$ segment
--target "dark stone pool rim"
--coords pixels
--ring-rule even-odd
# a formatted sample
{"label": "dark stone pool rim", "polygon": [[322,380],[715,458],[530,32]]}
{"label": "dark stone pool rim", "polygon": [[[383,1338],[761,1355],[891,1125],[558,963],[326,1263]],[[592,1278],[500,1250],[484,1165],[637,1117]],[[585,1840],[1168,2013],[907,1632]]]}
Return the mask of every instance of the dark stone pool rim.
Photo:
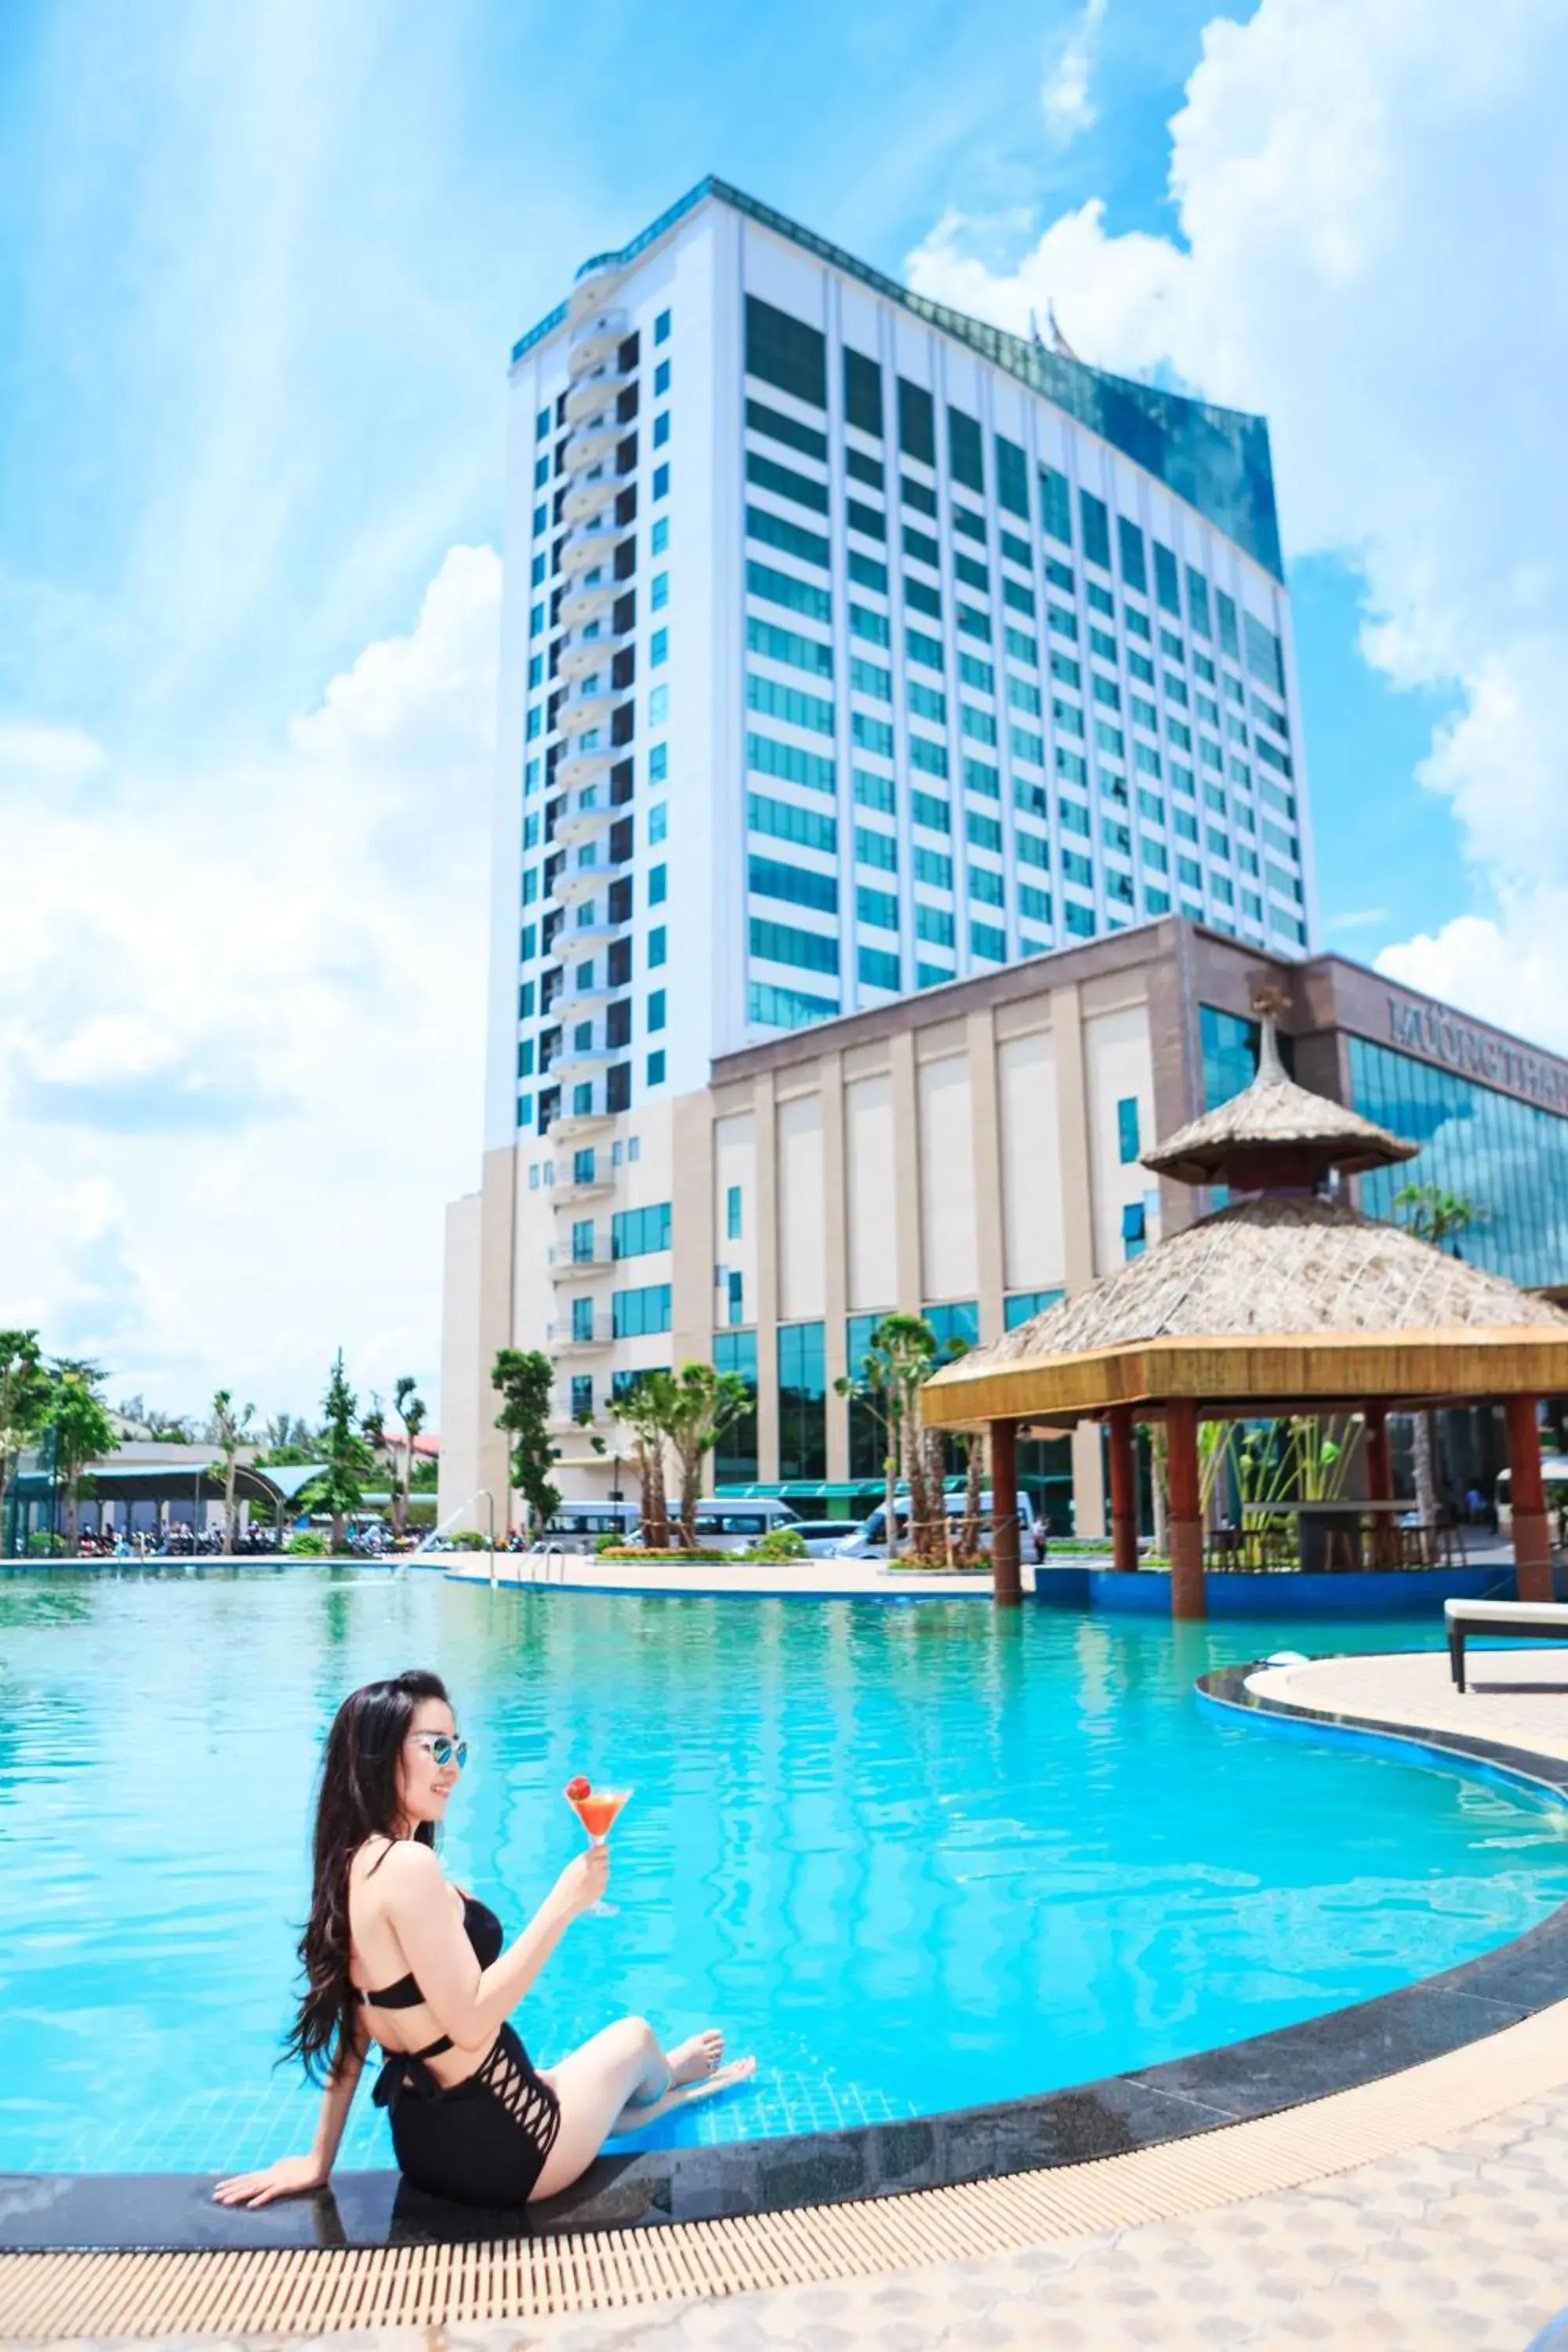
{"label": "dark stone pool rim", "polygon": [[[0,2175],[0,2251],[211,2250],[468,2242],[647,2227],[880,2197],[1077,2163],[1203,2133],[1354,2088],[1468,2044],[1568,1997],[1568,1903],[1525,1934],[1428,1979],[1288,2027],[1089,2084],[922,2118],[805,2135],[602,2158],[574,2189],[545,2205],[491,2212],[452,2206],[413,2190],[394,2171],[342,2172],[324,2192],[250,2213],[214,2206],[211,2175]],[[1247,1687],[1251,1665],[1201,1675],[1197,1694],[1208,1705],[1273,1718],[1272,1727],[1325,1728],[1401,1744],[1481,1767],[1568,1799],[1568,1764],[1461,1732],[1429,1731],[1263,1698]]]}

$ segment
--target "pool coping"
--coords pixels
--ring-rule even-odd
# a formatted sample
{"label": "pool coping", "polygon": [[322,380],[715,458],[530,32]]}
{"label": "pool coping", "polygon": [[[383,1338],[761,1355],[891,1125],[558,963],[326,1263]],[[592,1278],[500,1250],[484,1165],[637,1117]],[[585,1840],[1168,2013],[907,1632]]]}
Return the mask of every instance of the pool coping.
{"label": "pool coping", "polygon": [[[602,2157],[573,2191],[534,2208],[489,2211],[451,2206],[413,2189],[393,2171],[344,2172],[319,2194],[252,2212],[212,2204],[213,2175],[0,2175],[0,2252],[224,2252],[467,2244],[501,2240],[568,2245],[578,2239],[876,2200],[1072,2168],[1204,2137],[1359,2089],[1460,2050],[1568,2000],[1568,1903],[1521,1935],[1431,1978],[1268,2032],[1085,2084],[927,2117],[776,2137]],[[1568,1803],[1568,1761],[1485,1738],[1306,1706],[1249,1687],[1258,1662],[1202,1675],[1195,1685],[1201,1704],[1272,1720],[1271,1727],[1330,1732],[1422,1750],[1526,1783]]]}

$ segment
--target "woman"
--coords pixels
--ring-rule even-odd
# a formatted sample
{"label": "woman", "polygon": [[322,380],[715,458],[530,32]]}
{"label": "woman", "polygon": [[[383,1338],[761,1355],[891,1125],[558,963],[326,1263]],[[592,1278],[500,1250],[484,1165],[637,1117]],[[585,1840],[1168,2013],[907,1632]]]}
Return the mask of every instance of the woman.
{"label": "woman", "polygon": [[326,2085],[311,2153],[221,2181],[214,2196],[226,2205],[258,2206],[324,2186],[336,2156],[371,2038],[386,2053],[374,2096],[388,2108],[399,2168],[419,2189],[472,2204],[501,2208],[556,2195],[579,2179],[611,2135],[629,2132],[750,2076],[754,2060],[721,2065],[722,2036],[704,2032],[666,2054],[642,2019],[623,2017],[550,2069],[536,2071],[509,2020],[570,1924],[603,1895],[609,1867],[605,1845],[592,1845],[569,1864],[536,1916],[507,1949],[496,1915],[448,1884],[435,1853],[435,1834],[467,1754],[444,1685],[434,1674],[414,1671],[357,1689],[341,1706],[328,1738],[316,1814],[312,1907],[300,1947],[308,1981],[288,2046]]}

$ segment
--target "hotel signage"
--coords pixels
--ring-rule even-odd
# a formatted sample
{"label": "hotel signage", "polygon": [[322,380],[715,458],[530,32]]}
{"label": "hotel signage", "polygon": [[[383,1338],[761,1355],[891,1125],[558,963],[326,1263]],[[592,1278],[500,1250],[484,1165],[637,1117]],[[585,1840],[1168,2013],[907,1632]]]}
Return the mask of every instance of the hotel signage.
{"label": "hotel signage", "polygon": [[1441,1005],[1402,999],[1391,993],[1387,996],[1391,1040],[1394,1046],[1479,1082],[1510,1090],[1568,1117],[1568,1070],[1460,1017]]}

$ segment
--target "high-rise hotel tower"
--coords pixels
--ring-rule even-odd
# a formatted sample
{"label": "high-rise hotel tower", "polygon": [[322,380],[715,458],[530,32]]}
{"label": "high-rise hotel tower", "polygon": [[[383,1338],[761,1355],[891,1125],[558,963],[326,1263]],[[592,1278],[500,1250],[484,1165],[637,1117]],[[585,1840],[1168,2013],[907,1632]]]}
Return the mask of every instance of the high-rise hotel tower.
{"label": "high-rise hotel tower", "polygon": [[[648,1304],[615,1309],[584,1295],[595,1257],[567,1258],[569,1298],[550,1271],[571,1246],[559,1171],[595,1166],[603,1236],[582,1192],[576,1219],[610,1265],[667,1247],[674,1168],[653,1202],[610,1197],[610,1176],[636,1192],[632,1129],[704,1088],[720,1056],[1175,912],[1280,955],[1309,946],[1311,884],[1289,617],[1264,421],[1119,378],[928,301],[723,184],[707,179],[625,248],[585,263],[570,295],[513,350],[487,1102],[487,1202],[508,1154],[507,1300],[468,1340],[607,1349],[646,1337],[670,1360],[668,1282],[647,1281]],[[479,1292],[500,1286],[498,1204]],[[471,1313],[448,1285],[448,1356]],[[536,1249],[524,1194],[547,1190]]]}

